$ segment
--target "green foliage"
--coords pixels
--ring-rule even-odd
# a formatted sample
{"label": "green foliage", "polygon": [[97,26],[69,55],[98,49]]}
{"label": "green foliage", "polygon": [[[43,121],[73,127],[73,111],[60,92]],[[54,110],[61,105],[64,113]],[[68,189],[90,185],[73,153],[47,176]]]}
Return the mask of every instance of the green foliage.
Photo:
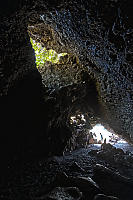
{"label": "green foliage", "polygon": [[39,67],[43,67],[44,63],[47,61],[54,63],[59,63],[59,61],[60,57],[65,55],[68,53],[63,53],[57,54],[54,50],[50,49],[51,50],[46,50],[46,48],[42,47],[40,43],[36,43],[31,37],[30,39],[33,49],[35,50],[36,62],[37,69]]}

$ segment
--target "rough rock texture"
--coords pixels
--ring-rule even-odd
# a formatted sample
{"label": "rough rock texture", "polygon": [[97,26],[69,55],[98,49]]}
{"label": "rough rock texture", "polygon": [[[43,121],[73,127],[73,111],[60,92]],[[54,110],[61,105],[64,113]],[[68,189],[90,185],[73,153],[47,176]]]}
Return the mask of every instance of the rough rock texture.
{"label": "rough rock texture", "polygon": [[82,193],[80,192],[78,188],[74,187],[70,187],[64,188],[58,187],[56,188],[47,195],[43,197],[40,198],[40,200],[42,199],[45,200],[57,200],[61,199],[59,200],[65,200],[63,199],[68,200],[78,200],[82,199],[81,196],[82,198]]}
{"label": "rough rock texture", "polygon": [[[60,90],[60,88],[71,85],[80,83],[84,83],[82,82],[85,81],[83,76],[87,73],[82,66],[79,65],[76,57],[70,55],[66,55],[66,56],[60,58],[60,63],[58,64],[53,64],[49,62],[45,63],[43,67],[39,67],[38,69],[42,77],[42,80],[43,84],[51,90]],[[89,79],[89,76],[88,77]]]}
{"label": "rough rock texture", "polygon": [[[101,109],[101,120],[106,121],[117,133],[121,134],[126,138],[132,141],[133,133],[133,94],[132,96],[133,85],[132,78],[133,80],[132,55],[133,46],[132,7],[132,1],[114,0],[95,1],[93,0],[87,1],[83,0],[67,1],[45,1],[41,0],[35,1],[16,1],[12,5],[10,1],[5,2],[11,5],[10,8],[4,4],[1,6],[0,37],[0,97],[0,109],[2,118],[1,123],[0,146],[0,154],[5,158],[14,152],[19,152],[32,151],[36,154],[39,149],[42,153],[44,150],[43,142],[49,140],[49,134],[56,135],[66,129],[65,120],[59,129],[55,124],[59,124],[64,113],[64,119],[67,119],[71,109],[57,114],[55,112],[49,121],[47,118],[51,103],[46,105],[42,97],[46,91],[42,89],[41,77],[35,66],[35,57],[34,52],[31,46],[27,30],[29,25],[36,26],[34,30],[36,39],[40,38],[41,43],[48,48],[54,49],[58,52],[66,52],[77,57],[79,63],[85,70],[88,78],[93,84],[94,93],[89,93],[90,97],[95,97],[89,100],[89,108],[91,105],[94,115],[99,115],[99,109]],[[38,24],[42,25],[41,31],[37,37]],[[71,135],[70,131],[66,131],[66,138]],[[51,120],[53,125],[51,130],[49,130]],[[65,92],[62,87],[58,93]],[[63,149],[65,145],[63,141],[63,147],[59,148],[59,151]],[[62,105],[65,96],[61,103],[53,105]],[[64,106],[61,110],[65,110],[68,106]],[[68,90],[73,91],[73,85]],[[54,141],[55,136],[51,141],[55,142],[58,138]],[[60,101],[59,96],[57,96],[57,100]],[[2,151],[6,152],[4,156]],[[54,146],[59,146],[58,143]],[[80,93],[82,89],[82,84],[81,87]]]}
{"label": "rough rock texture", "polygon": [[[47,132],[48,139],[49,143],[48,148],[51,148],[50,152],[57,153],[61,152],[65,147],[66,145],[67,140],[68,142],[68,146],[66,147],[70,150],[75,149],[75,147],[79,144],[81,145],[80,146],[84,143],[85,145],[86,139],[83,143],[84,138],[86,135],[85,130],[90,129],[92,128],[90,122],[94,122],[96,118],[96,116],[94,120],[93,118],[94,112],[98,119],[98,113],[100,113],[100,110],[97,97],[97,93],[94,88],[94,83],[90,80],[87,85],[84,83],[68,85],[57,90],[52,90],[44,99],[44,109],[47,113],[47,119],[44,120],[47,121],[48,127],[46,132]],[[84,113],[87,123],[86,123],[84,128],[81,129],[81,133],[80,135],[77,131],[77,124],[75,127],[72,125],[70,123],[71,116],[76,115],[82,115],[80,114]],[[52,146],[55,147],[52,151]],[[68,139],[72,136],[71,140]],[[95,104],[93,106],[93,104],[95,100]],[[77,139],[81,141],[76,141]],[[91,99],[90,97],[91,94]],[[80,120],[81,122],[81,117]]]}
{"label": "rough rock texture", "polygon": [[[33,162],[29,162],[23,163],[21,171],[10,169],[9,177],[9,181],[5,185],[5,187],[0,187],[0,199],[3,200],[7,199],[14,200],[14,199],[18,200],[23,198],[23,200],[41,200],[51,196],[57,199],[57,194],[61,199],[61,196],[65,198],[72,198],[80,197],[82,191],[82,200],[87,200],[85,199],[94,200],[95,198],[99,199],[108,199],[133,200],[133,194],[132,190],[133,184],[133,162],[130,162],[129,168],[127,167],[128,163],[124,158],[123,160],[124,166],[118,163],[109,163],[106,158],[102,159],[97,159],[97,157],[88,154],[91,149],[82,149],[84,148],[68,153],[63,156],[58,157],[58,156],[51,157],[47,159],[42,158],[37,161]],[[75,168],[74,164],[75,162],[78,164],[78,168]],[[130,155],[130,159],[133,159],[133,155]],[[125,156],[129,156],[126,152]],[[79,170],[79,166],[81,169],[83,170]],[[99,190],[98,185],[100,188]]]}
{"label": "rough rock texture", "polygon": [[[132,105],[133,101],[132,97],[132,78],[133,74],[132,67],[132,36],[133,32],[132,25],[132,15],[131,11],[132,5],[131,1],[110,1],[106,0],[104,1],[73,1],[75,2],[67,1],[58,7],[59,5],[50,12],[47,11],[46,13],[40,12],[40,18],[46,25],[51,27],[51,31],[53,36],[46,46],[49,48],[51,47],[59,52],[61,49],[77,55],[81,64],[88,69],[88,73],[96,80],[96,86],[100,97],[104,107],[105,119],[116,132],[132,140],[132,133],[133,127],[132,118],[133,120]],[[41,8],[43,11],[43,5]]]}

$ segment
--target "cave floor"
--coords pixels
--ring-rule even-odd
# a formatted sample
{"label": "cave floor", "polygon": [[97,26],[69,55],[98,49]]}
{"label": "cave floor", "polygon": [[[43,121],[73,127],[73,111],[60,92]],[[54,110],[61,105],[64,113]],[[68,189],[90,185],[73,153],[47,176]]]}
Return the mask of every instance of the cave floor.
{"label": "cave floor", "polygon": [[[24,199],[46,199],[39,197],[46,194],[50,191],[51,185],[58,186],[58,180],[55,185],[56,177],[64,171],[68,176],[79,177],[90,177],[101,187],[104,194],[117,196],[122,200],[132,200],[133,198],[132,190],[133,184],[133,154],[130,152],[124,152],[118,149],[113,150],[109,151],[105,150],[101,150],[100,146],[95,145],[91,145],[86,148],[81,148],[76,150],[72,152],[66,153],[62,156],[56,156],[50,157],[46,159],[41,159],[35,162],[30,162],[21,164],[21,169],[19,170],[10,169],[11,172],[8,176],[8,180],[6,186],[0,185],[0,199],[8,199],[13,200]],[[105,166],[105,172],[101,175],[100,171],[98,166],[101,166],[103,171]],[[102,180],[107,179],[106,184],[106,188]],[[112,175],[108,175],[108,170],[111,170]],[[123,187],[125,196],[121,192]],[[113,180],[112,182],[108,182],[108,179]],[[113,185],[111,190],[110,188],[110,184]],[[115,186],[117,181],[120,183]],[[115,173],[115,178],[113,177]]]}

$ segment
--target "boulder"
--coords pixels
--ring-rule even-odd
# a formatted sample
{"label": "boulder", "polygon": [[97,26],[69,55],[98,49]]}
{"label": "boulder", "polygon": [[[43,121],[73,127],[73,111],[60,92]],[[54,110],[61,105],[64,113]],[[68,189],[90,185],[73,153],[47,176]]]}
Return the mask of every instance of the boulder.
{"label": "boulder", "polygon": [[94,174],[93,178],[104,192],[105,194],[109,195],[113,195],[121,199],[122,200],[129,199],[127,200],[132,200],[133,196],[132,192],[133,182],[128,178],[123,176],[118,173],[114,172],[116,171],[111,170],[103,165],[97,164],[94,169]]}
{"label": "boulder", "polygon": [[97,184],[97,183],[93,181],[90,177],[80,177],[68,176],[64,173],[62,173],[58,175],[55,180],[54,183],[55,186],[60,186],[71,187],[75,187],[79,188],[79,189],[83,194],[85,197],[89,196],[91,198],[95,197],[93,196],[95,195],[102,192],[98,185]]}
{"label": "boulder", "polygon": [[107,196],[103,194],[99,194],[95,196],[93,200],[120,200],[116,197],[110,196]]}
{"label": "boulder", "polygon": [[54,189],[46,195],[41,197],[38,197],[37,200],[65,200],[63,199],[68,200],[80,200],[82,198],[82,194],[78,188],[74,187],[67,187],[65,188],[61,187],[57,187]]}

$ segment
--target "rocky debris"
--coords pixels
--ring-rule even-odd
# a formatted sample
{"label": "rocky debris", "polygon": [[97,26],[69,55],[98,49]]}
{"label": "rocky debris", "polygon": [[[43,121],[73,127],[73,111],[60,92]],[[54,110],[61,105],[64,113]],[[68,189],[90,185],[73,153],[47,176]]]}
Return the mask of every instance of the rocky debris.
{"label": "rocky debris", "polygon": [[100,150],[96,150],[94,149],[87,153],[90,155],[98,157],[100,159],[104,160],[112,165],[118,166],[116,165],[121,165],[121,167],[129,167],[133,165],[133,157],[131,153],[129,152],[124,152],[122,149],[114,147],[113,145],[109,144],[105,144],[103,143]]}
{"label": "rocky debris", "polygon": [[120,149],[117,150],[116,148],[112,148],[112,149],[103,150],[99,150],[96,155],[100,158],[103,159],[108,160],[113,163],[117,163],[118,161],[119,159],[119,161],[123,159],[122,158],[121,156],[125,155],[124,154],[123,150],[118,150]]}
{"label": "rocky debris", "polygon": [[105,193],[109,195],[113,195],[116,196],[122,200],[126,200],[125,199],[129,200],[133,198],[132,193],[133,182],[130,179],[120,175],[120,174],[115,172],[104,166],[97,163],[94,169],[94,174],[93,178],[99,185],[102,190],[104,190],[104,194]]}
{"label": "rocky debris", "polygon": [[109,143],[103,143],[101,146],[101,150],[104,150],[107,151],[105,150],[109,151],[117,148],[114,147],[114,146]]}
{"label": "rocky debris", "polygon": [[96,156],[98,152],[98,150],[92,149],[94,150],[91,150],[87,153],[92,156]]}
{"label": "rocky debris", "polygon": [[89,177],[70,177],[68,181],[73,185],[77,187],[85,194],[91,196],[101,191],[98,185]]}
{"label": "rocky debris", "polygon": [[85,171],[82,167],[81,168],[77,162],[73,162],[71,166],[70,165],[70,170],[75,171],[83,172],[84,174]]}
{"label": "rocky debris", "polygon": [[133,157],[132,153],[125,150],[125,151],[119,148],[113,148],[111,147],[112,150],[106,150],[92,149],[92,150],[88,152],[88,155],[99,160],[99,164],[101,162],[108,163],[107,167],[112,166],[113,168],[117,168],[120,173],[121,174],[124,176],[125,176],[125,173],[127,177],[133,178],[133,176],[131,172],[133,168]]}
{"label": "rocky debris", "polygon": [[[67,176],[66,173],[62,172],[64,173],[59,173],[56,177],[53,183],[48,187],[47,186],[47,191],[45,188],[40,191],[43,191],[36,196],[44,196],[44,195],[41,194],[45,194],[49,189],[53,191],[53,188],[61,188],[59,187],[67,188],[71,188],[71,192],[73,193],[73,188],[78,188],[78,189],[83,195],[83,199],[85,199],[89,196],[90,199],[94,199],[92,198],[97,194],[102,192],[97,184],[89,177],[77,177]],[[49,194],[45,196],[49,196]],[[50,193],[51,195],[51,192]]]}
{"label": "rocky debris", "polygon": [[[20,174],[15,170],[12,169],[12,173],[10,173],[10,177],[12,176],[11,182],[5,184],[7,189],[0,187],[0,198],[3,200],[7,199],[16,200],[23,198],[24,200],[43,199],[55,189],[59,187],[62,188],[74,187],[78,188],[81,193],[82,191],[82,200],[94,200],[94,197],[99,194],[103,194],[107,196],[113,196],[123,200],[132,200],[132,179],[129,177],[132,176],[133,168],[121,168],[121,164],[116,166],[116,168],[111,165],[105,160],[101,160],[97,157],[88,155],[88,149],[80,149],[73,152],[65,154],[62,156],[57,156],[51,157],[45,160],[43,159],[38,162],[34,163],[32,162],[27,164],[22,168]],[[85,169],[85,172],[77,170],[72,168],[70,168],[73,162],[77,162],[77,164]],[[88,184],[88,177],[91,177],[91,179]],[[99,189],[94,185],[96,184],[101,188]],[[101,165],[96,165],[96,163],[101,163]],[[17,179],[15,173],[19,174],[18,175]],[[91,180],[95,183],[93,185]],[[125,176],[121,175],[121,171],[123,175]],[[98,196],[97,198],[102,198]],[[123,198],[120,197],[123,196]]]}
{"label": "rocky debris", "polygon": [[[78,154],[74,155],[72,160],[66,160],[71,158],[69,157],[64,155],[62,159],[57,157],[56,156],[56,160],[58,160],[59,167],[61,167],[58,173],[56,173],[56,176],[48,185],[42,186],[42,190],[40,188],[39,191],[42,191],[38,196],[37,194],[37,198],[43,198],[52,193],[50,192],[54,191],[54,189],[59,187],[62,188],[74,187],[78,188],[79,191],[82,192],[82,199],[85,200],[89,198],[91,200],[97,199],[106,200],[112,199],[128,200],[132,200],[132,189],[133,183],[131,179],[124,176],[119,173],[118,174],[119,168],[115,169],[110,166],[110,168],[106,167],[108,164],[105,165],[104,160],[99,162],[101,162],[104,164],[98,164],[94,165],[99,161],[99,158],[88,156],[87,150],[85,148],[86,152],[85,160],[86,164],[85,167],[86,167],[91,163],[91,159],[95,160],[95,161],[91,167],[92,167],[92,172],[91,179],[88,175],[86,169],[84,173],[81,169],[81,172],[78,167],[74,168],[70,167],[72,166],[71,162],[72,163],[76,162],[80,167],[80,161],[83,162],[81,158],[84,154],[80,157]],[[49,158],[50,164],[51,165],[57,165],[57,162],[51,162],[52,157],[50,160]],[[63,169],[61,163],[65,164]],[[73,152],[69,155],[72,156]],[[72,175],[68,174],[72,172]],[[77,176],[76,174],[81,174]],[[64,171],[62,170],[65,169]]]}
{"label": "rocky debris", "polygon": [[110,176],[110,179],[112,179],[116,180],[117,178],[117,181],[122,182],[126,184],[133,184],[129,178],[123,176],[118,173],[117,173],[106,167],[100,164],[96,164],[96,166],[94,168],[94,177],[96,174]]}
{"label": "rocky debris", "polygon": [[90,198],[94,197],[94,195],[102,192],[97,184],[89,177],[80,177],[68,176],[64,173],[60,173],[62,174],[58,174],[55,180],[53,185],[60,186],[71,187],[75,187],[79,188],[79,189],[83,194],[85,197],[89,196]]}
{"label": "rocky debris", "polygon": [[103,194],[99,194],[95,196],[94,199],[95,200],[120,200],[116,197],[110,196],[107,196]]}
{"label": "rocky debris", "polygon": [[47,195],[36,198],[36,200],[80,200],[82,198],[82,194],[79,190],[78,188],[74,187],[64,187],[66,188],[61,187],[58,187],[54,188],[51,192],[50,191]]}
{"label": "rocky debris", "polygon": [[56,186],[58,185],[62,186],[60,185],[65,186],[67,186],[68,182],[68,175],[64,172],[57,174],[54,182],[54,186],[55,184]]}

